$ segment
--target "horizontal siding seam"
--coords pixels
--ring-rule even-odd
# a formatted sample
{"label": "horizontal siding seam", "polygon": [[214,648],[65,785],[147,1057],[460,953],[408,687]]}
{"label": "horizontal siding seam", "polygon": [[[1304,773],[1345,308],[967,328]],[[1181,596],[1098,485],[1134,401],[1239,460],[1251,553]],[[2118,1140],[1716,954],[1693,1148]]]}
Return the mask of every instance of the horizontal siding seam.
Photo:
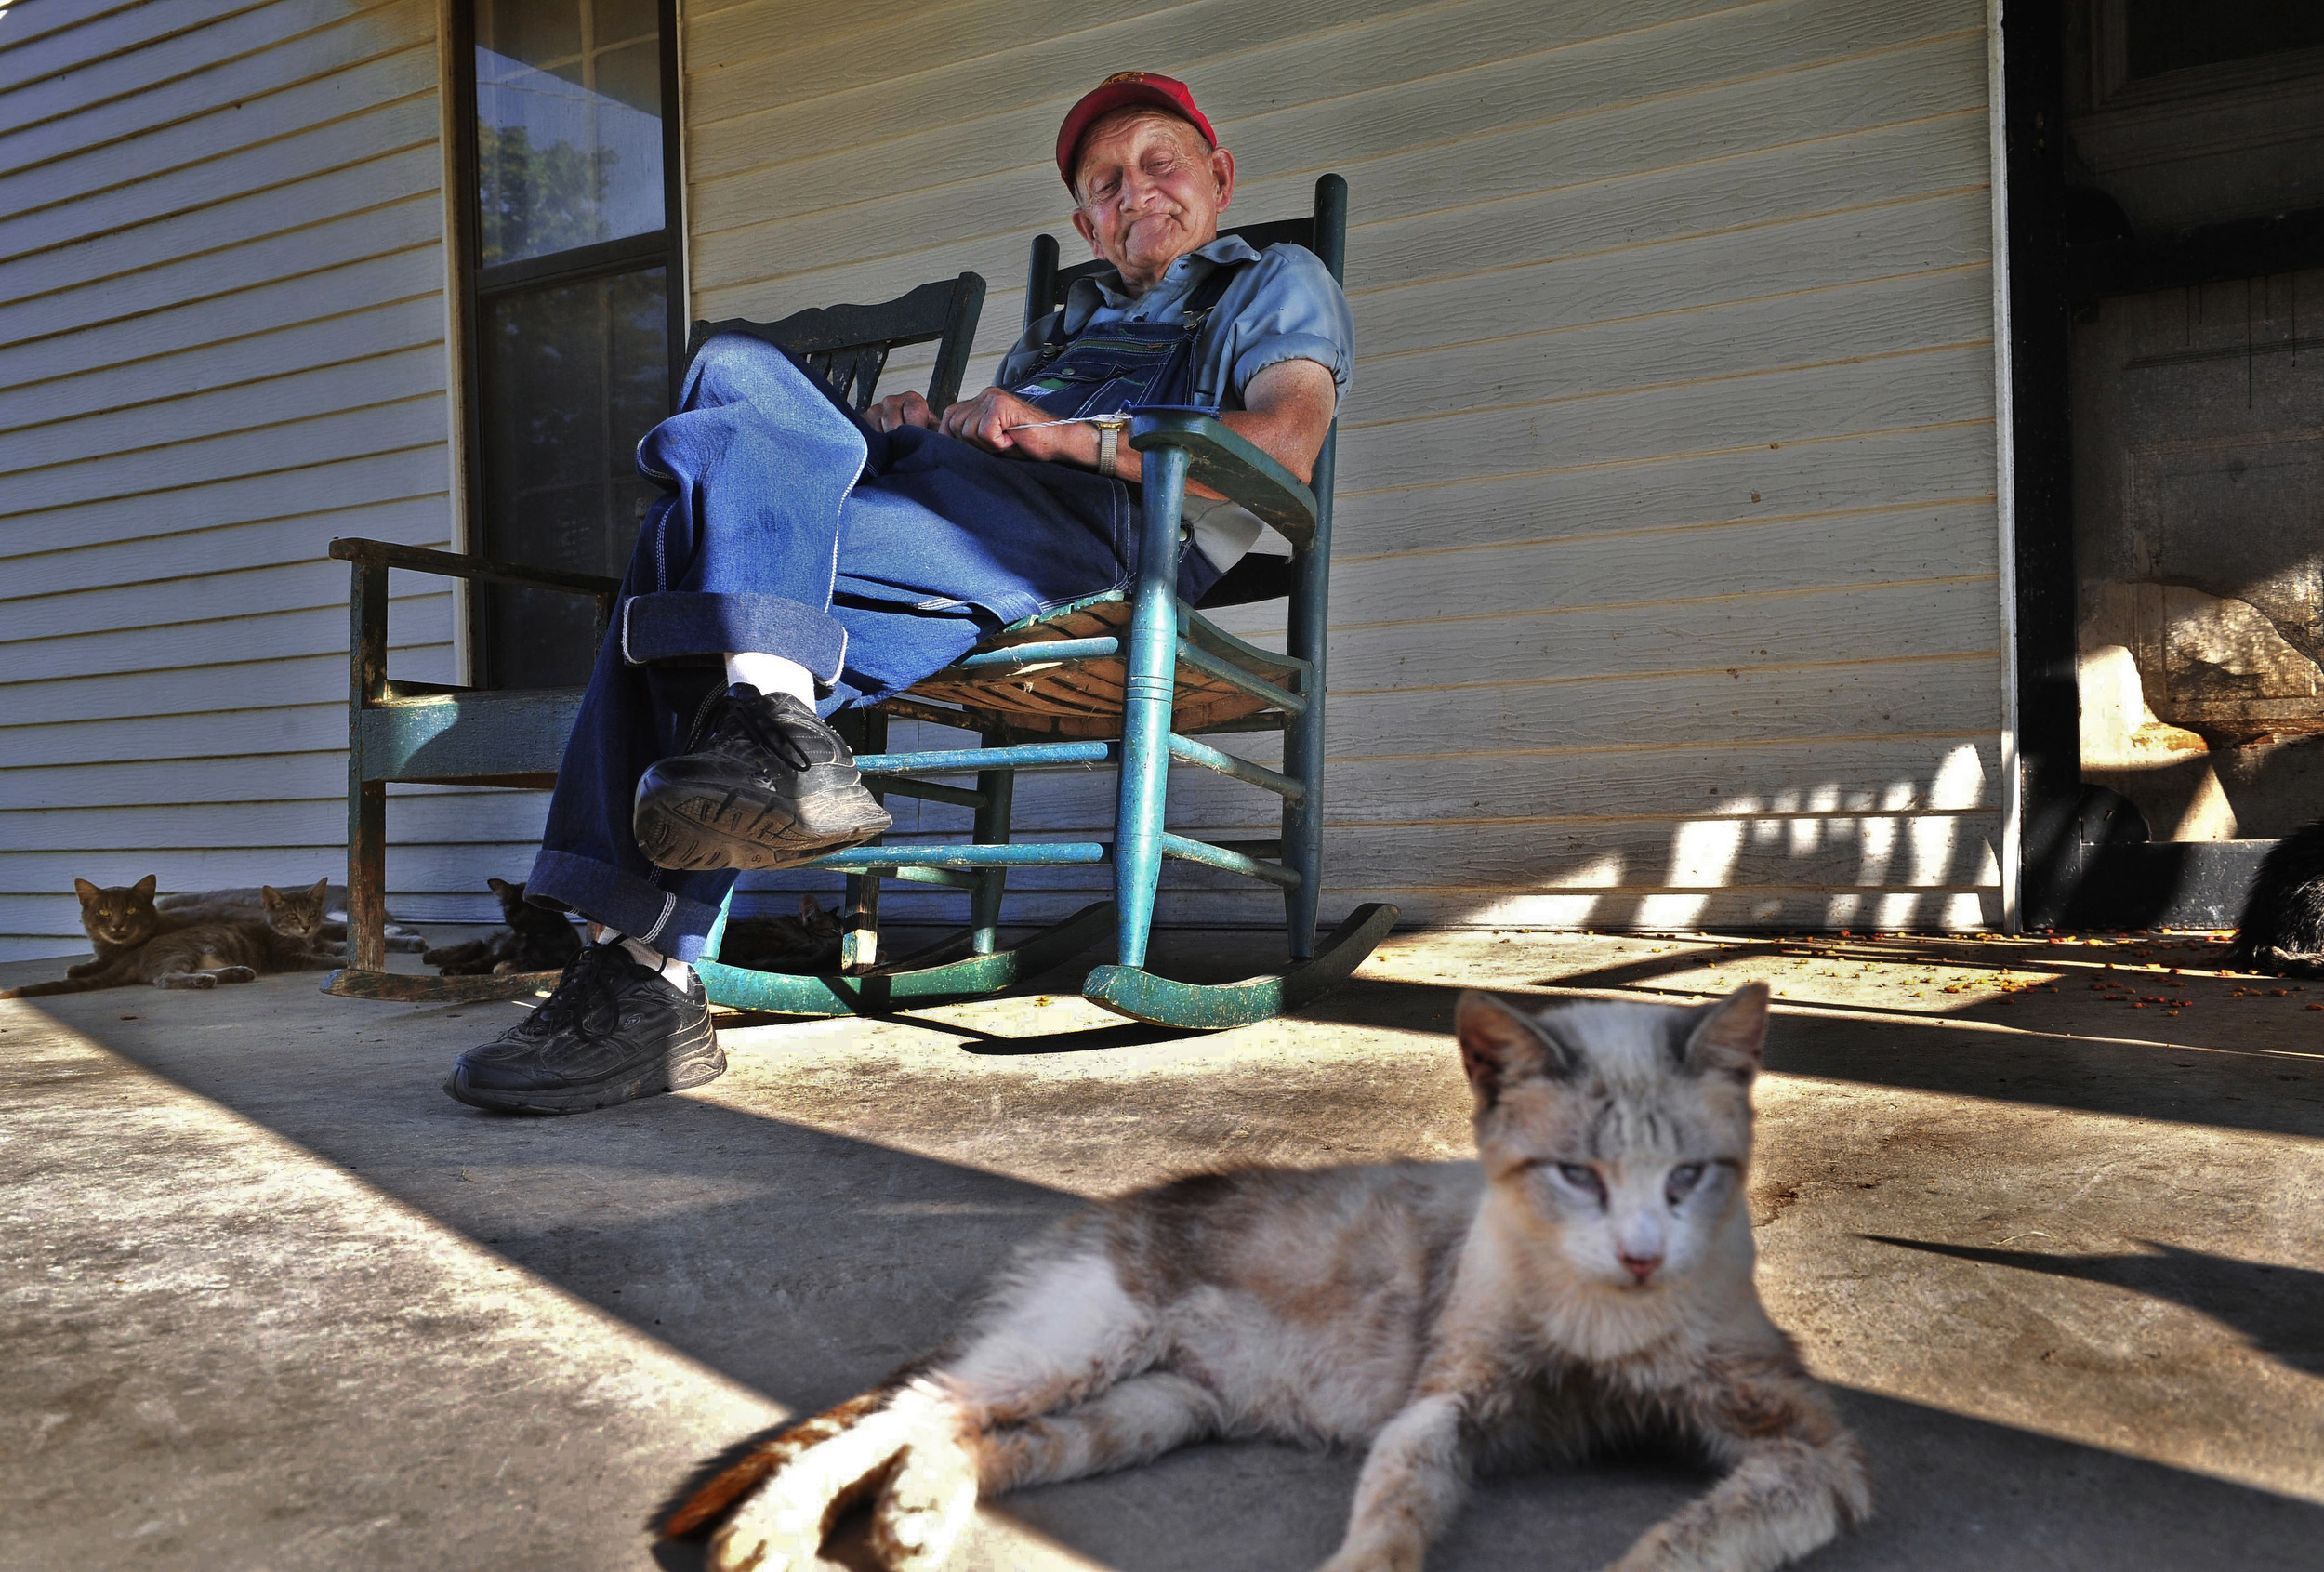
{"label": "horizontal siding seam", "polygon": [[[355,11],[297,33],[284,34],[240,52],[209,58],[190,69],[100,98],[75,103],[70,108],[7,127],[7,135],[51,125],[191,79],[220,66],[235,63],[281,46],[310,38],[363,16],[397,4],[399,0],[364,0]],[[143,40],[129,50],[112,51],[84,62],[85,66],[102,59],[120,59],[266,7],[273,0],[257,0],[252,4],[206,15],[172,33]],[[6,102],[6,93],[0,93],[0,105]]]}
{"label": "horizontal siding seam", "polygon": [[[42,420],[28,421],[13,426],[0,425],[0,438],[47,428],[66,429],[83,421],[106,417],[139,410],[178,404],[215,394],[244,390],[272,383],[445,345],[442,335],[389,349],[313,363],[263,375],[165,392],[150,397]],[[350,317],[412,302],[442,299],[441,291],[378,301],[335,313],[335,317]],[[267,429],[283,422],[268,421],[256,426],[231,427],[176,440],[179,442],[202,441]],[[39,379],[49,382],[148,363],[135,361],[88,368],[59,378]],[[103,457],[154,451],[175,443],[109,450]],[[0,476],[24,474],[73,462],[86,462],[85,457],[13,471],[0,471]],[[267,338],[281,329],[239,336],[244,338]],[[217,347],[205,345],[169,352],[182,354]],[[307,418],[319,412],[310,412],[297,418]],[[315,321],[336,320],[329,316]]]}
{"label": "horizontal siding seam", "polygon": [[[109,283],[271,240],[284,238],[365,213],[420,199],[441,205],[441,183],[425,191],[404,197],[327,214],[280,229],[238,234],[223,244],[169,255],[108,273],[80,276],[66,284],[0,299],[0,305],[14,306]],[[376,151],[337,165],[312,171],[284,184],[260,191],[281,191],[409,153],[440,147],[439,139],[431,135],[405,144]],[[83,244],[113,233],[131,233],[169,218],[249,198],[259,192],[239,192],[228,198],[99,235],[81,237],[69,244]],[[43,247],[0,258],[3,263],[47,254],[52,248]]]}
{"label": "horizontal siding seam", "polygon": [[[232,99],[213,102],[176,117],[97,141],[76,144],[58,152],[15,165],[7,172],[13,176],[162,135],[229,110],[236,110],[406,53],[436,50],[435,39],[383,45],[371,53],[336,60],[306,75]],[[210,160],[295,138],[413,97],[405,95],[374,100],[362,108],[233,147],[181,165],[153,169],[108,185],[86,187],[54,202],[5,212],[0,218],[21,217],[193,168]],[[244,55],[221,58],[178,80],[183,80],[359,20],[360,12],[303,34],[295,34]],[[95,102],[71,112],[83,113],[152,91],[165,82]],[[372,10],[404,4],[409,0],[384,0]],[[11,137],[43,123],[32,123],[6,133]]]}
{"label": "horizontal siding seam", "polygon": [[[115,459],[134,454],[157,452],[234,435],[243,435],[298,424],[301,420],[363,414],[444,397],[444,390],[438,389],[367,404],[349,405],[230,432],[178,440],[148,448],[121,450],[106,456]],[[101,503],[116,503],[145,495],[165,495],[174,491],[192,489],[189,486],[169,486],[139,492],[97,494],[78,499],[74,503],[12,513],[0,512],[0,522],[34,513],[62,510]],[[4,478],[16,479],[51,469],[61,469],[73,465],[103,463],[100,459],[80,458],[8,472]],[[333,462],[424,447],[432,452],[441,444],[432,442],[401,448],[372,450],[338,456]],[[281,469],[239,471],[231,478],[244,480],[310,467],[293,465]],[[213,480],[193,484],[217,483]]]}
{"label": "horizontal siding seam", "polygon": [[1959,742],[1991,741],[1999,736],[1998,720],[1994,728],[1968,731],[1859,733],[1787,737],[1741,737],[1710,744],[1698,739],[1669,743],[1635,742],[1466,750],[1449,749],[1421,753],[1327,755],[1327,764],[1417,762],[1461,759],[1525,759],[1626,754],[1699,753],[1711,748],[1861,748],[1868,741],[1895,742],[1908,741]]}
{"label": "horizontal siding seam", "polygon": [[[1374,497],[1414,494],[1453,486],[1508,482],[1598,471],[1645,468],[1762,451],[1770,444],[1754,443],[1703,449],[1684,449],[1644,456],[1594,460],[1572,464],[1453,476],[1442,479],[1356,489],[1334,486],[1336,504],[1356,496]],[[1794,446],[1820,445],[1956,429],[1991,428],[1991,416],[1792,437],[1784,440]]]}
{"label": "horizontal siding seam", "polygon": [[[85,638],[99,634],[115,635],[230,623],[245,623],[261,616],[275,616],[345,608],[346,600],[337,598],[310,605],[273,607],[263,613],[242,612],[216,617],[190,618],[182,621],[129,625],[125,627],[88,629],[68,634],[45,634],[20,640],[0,640],[0,648],[26,647],[73,638]],[[390,597],[390,606],[443,598],[451,593],[448,587],[407,595]],[[101,676],[127,674],[92,671],[74,675]],[[311,563],[274,564],[274,566],[298,566]],[[44,682],[58,679],[45,678],[31,680]],[[318,562],[328,559],[313,559]]]}
{"label": "horizontal siding seam", "polygon": [[[1607,543],[1782,523],[1809,522],[1923,511],[1931,509],[1989,505],[1998,500],[1995,492],[1934,496],[1844,509],[1769,514],[1725,520],[1699,520],[1567,534],[1365,554],[1332,554],[1335,570],[1375,561],[1419,561],[1479,553],[1579,544]],[[1653,601],[1623,603],[1642,606],[1739,598],[1725,596],[1676,598],[1670,602]],[[1931,583],[1990,579],[1990,572],[1929,579]],[[1335,623],[1334,628],[1397,626],[1400,622]],[[1818,593],[1850,585],[1802,587],[1796,593]],[[1745,592],[1741,598],[1794,593],[1794,590]],[[1399,619],[1418,623],[1444,620],[1469,620],[1465,617]],[[1475,615],[1529,614],[1492,613]]]}
{"label": "horizontal siding seam", "polygon": [[[78,552],[114,549],[221,532],[432,500],[449,501],[450,492],[440,487],[419,492],[372,496],[358,501],[339,502],[325,508],[305,508],[293,512],[245,519],[227,520],[185,529],[99,541],[77,541],[33,551],[10,554],[0,551],[0,562],[14,564]],[[0,597],[0,605],[10,600],[46,599],[50,592],[26,597]],[[168,577],[138,580],[141,584],[170,582]],[[257,566],[283,566],[288,563],[270,563]],[[422,444],[431,452],[438,444]],[[390,454],[415,449],[389,450]],[[247,569],[231,569],[225,572],[240,572]],[[333,464],[348,461],[332,459]]]}
{"label": "horizontal siding seam", "polygon": [[1419,694],[1487,691],[1503,692],[1598,684],[1663,681],[1676,679],[1726,677],[1739,680],[1743,673],[1758,674],[1874,669],[1895,667],[1990,661],[1998,658],[1999,650],[1989,649],[1931,652],[1899,655],[1868,655],[1819,661],[1798,661],[1704,667],[1673,667],[1637,671],[1604,672],[1534,677],[1504,677],[1485,680],[1371,688],[1327,688],[1332,697],[1402,696]]}
{"label": "horizontal siding seam", "polygon": [[[1513,344],[1595,329],[1655,322],[1897,284],[1991,271],[1989,260],[1908,270],[1747,296],[1736,296],[1644,311],[1579,319],[1485,337],[1444,340],[1354,357],[1357,370],[1386,365],[1397,361],[1446,352]],[[1575,259],[1575,253],[1553,259],[1561,261]]]}
{"label": "horizontal siding seam", "polygon": [[1364,431],[1393,427],[1408,427],[1482,415],[1555,407],[1684,388],[1708,387],[1775,376],[1870,364],[1990,347],[1993,340],[1987,337],[1805,362],[1772,364],[1691,377],[1677,377],[1541,398],[1410,412],[1340,426],[1340,431]]}
{"label": "horizontal siding seam", "polygon": [[[183,310],[390,258],[442,245],[441,237],[409,244],[398,245],[305,270],[270,275],[205,295],[187,296],[111,317],[101,317],[8,340],[7,349],[31,345]],[[440,189],[348,210],[279,233],[285,234],[364,217],[411,204],[423,204],[432,210],[442,206]],[[169,258],[164,263],[111,275],[108,280],[157,271],[160,267],[218,254],[277,236],[243,237],[226,245]],[[103,281],[86,280],[14,298],[0,304],[28,302],[86,287]],[[215,342],[232,342],[243,335]]]}

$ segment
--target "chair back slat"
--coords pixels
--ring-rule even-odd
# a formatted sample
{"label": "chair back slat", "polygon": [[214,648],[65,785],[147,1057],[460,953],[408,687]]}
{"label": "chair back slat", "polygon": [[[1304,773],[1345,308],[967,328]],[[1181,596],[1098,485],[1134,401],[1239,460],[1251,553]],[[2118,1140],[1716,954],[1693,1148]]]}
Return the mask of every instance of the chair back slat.
{"label": "chair back slat", "polygon": [[785,348],[825,377],[850,406],[861,413],[869,407],[890,355],[896,348],[932,341],[940,345],[926,396],[939,409],[957,400],[987,286],[980,274],[965,271],[954,279],[931,282],[890,301],[874,305],[842,305],[807,310],[770,324],[743,319],[694,323],[687,342],[689,363],[709,338],[720,334],[742,334]]}

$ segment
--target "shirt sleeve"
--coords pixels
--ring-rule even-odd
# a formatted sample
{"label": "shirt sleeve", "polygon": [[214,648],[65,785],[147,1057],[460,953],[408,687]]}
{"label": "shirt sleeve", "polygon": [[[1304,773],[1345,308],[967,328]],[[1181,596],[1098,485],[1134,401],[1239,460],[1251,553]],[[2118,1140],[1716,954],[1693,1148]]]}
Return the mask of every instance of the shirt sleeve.
{"label": "shirt sleeve", "polygon": [[[1044,318],[1026,330],[1004,355],[997,370],[991,386],[1013,390],[1037,362],[1040,351],[1046,343],[1050,319]],[[964,388],[963,396],[973,396],[971,390]]]}
{"label": "shirt sleeve", "polygon": [[1317,361],[1332,373],[1342,405],[1352,383],[1354,333],[1352,313],[1342,291],[1319,258],[1303,247],[1286,244],[1270,247],[1255,266],[1251,296],[1232,318],[1228,372],[1237,403],[1243,403],[1249,381],[1267,367],[1290,359]]}

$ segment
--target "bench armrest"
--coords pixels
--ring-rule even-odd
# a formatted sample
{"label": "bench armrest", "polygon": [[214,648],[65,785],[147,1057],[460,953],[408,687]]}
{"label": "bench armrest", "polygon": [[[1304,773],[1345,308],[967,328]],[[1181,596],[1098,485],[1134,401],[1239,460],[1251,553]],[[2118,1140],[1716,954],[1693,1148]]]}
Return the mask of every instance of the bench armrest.
{"label": "bench armrest", "polygon": [[1129,445],[1142,452],[1167,446],[1183,449],[1189,456],[1189,477],[1241,505],[1299,547],[1305,548],[1314,538],[1317,503],[1311,490],[1276,460],[1213,416],[1191,411],[1157,411],[1137,415],[1130,428]]}
{"label": "bench armrest", "polygon": [[590,596],[605,601],[619,593],[619,580],[503,562],[479,556],[453,553],[362,538],[340,538],[330,542],[330,557],[363,565],[421,572],[439,575],[503,583]]}

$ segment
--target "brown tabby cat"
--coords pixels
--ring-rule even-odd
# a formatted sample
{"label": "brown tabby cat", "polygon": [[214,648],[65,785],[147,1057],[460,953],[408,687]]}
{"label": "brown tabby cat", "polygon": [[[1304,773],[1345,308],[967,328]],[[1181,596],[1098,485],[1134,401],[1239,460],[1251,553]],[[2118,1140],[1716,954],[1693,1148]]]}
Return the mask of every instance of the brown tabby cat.
{"label": "brown tabby cat", "polygon": [[[158,987],[205,989],[253,980],[262,972],[328,969],[339,961],[316,948],[326,919],[327,879],[296,894],[261,886],[265,921],[195,922],[178,928],[163,927],[152,903],[152,877],[126,890],[103,890],[76,880],[84,908],[84,925],[99,947],[97,959],[68,968],[67,978],[0,990],[0,998],[41,997],[144,983]],[[155,929],[132,945],[121,942],[148,922]],[[128,896],[127,910],[105,897]]]}
{"label": "brown tabby cat", "polygon": [[778,915],[730,920],[723,932],[717,958],[724,964],[760,971],[815,974],[838,970],[843,930],[839,908],[824,909],[812,894],[801,894],[798,918]]}
{"label": "brown tabby cat", "polygon": [[424,950],[422,963],[438,967],[442,976],[498,974],[561,971],[584,946],[573,924],[558,912],[526,904],[524,885],[490,878],[487,884],[498,900],[508,927],[480,939]]}
{"label": "brown tabby cat", "polygon": [[1566,1459],[1658,1437],[1711,1460],[1726,1478],[1631,1546],[1618,1572],[1763,1572],[1808,1552],[1870,1511],[1858,1448],[1757,1298],[1745,1188],[1752,1142],[1750,1089],[1761,1062],[1768,994],[1757,984],[1702,1008],[1588,1002],[1529,1016],[1479,993],[1461,996],[1456,1027],[1473,1097],[1478,1163],[1235,1171],[1197,1176],[1094,1205],[1019,1251],[954,1341],[876,1391],[791,1428],[716,1478],[670,1518],[667,1532],[685,1532],[742,1503],[711,1540],[709,1564],[722,1572],[805,1572],[839,1511],[869,1499],[874,1550],[893,1572],[936,1569],[981,1495],[1132,1465],[1206,1436],[1369,1444],[1345,1539],[1324,1572],[1416,1572],[1478,1468]]}

